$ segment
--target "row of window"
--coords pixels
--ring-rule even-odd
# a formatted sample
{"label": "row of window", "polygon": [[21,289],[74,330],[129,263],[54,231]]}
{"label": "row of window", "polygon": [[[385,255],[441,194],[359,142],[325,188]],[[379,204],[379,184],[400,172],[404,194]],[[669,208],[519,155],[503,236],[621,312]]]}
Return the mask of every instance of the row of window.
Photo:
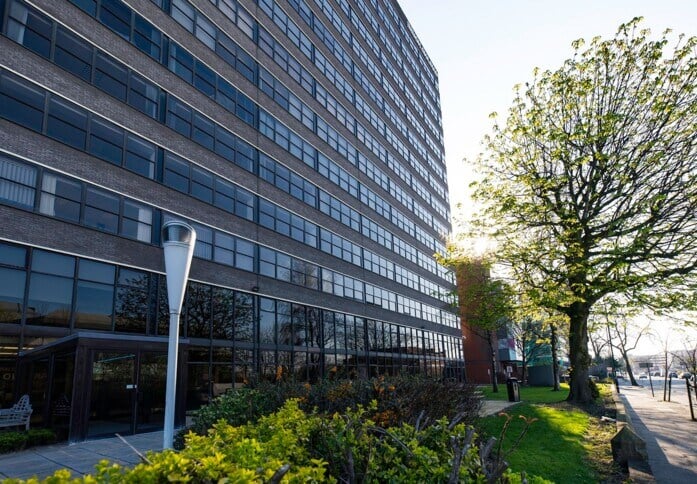
{"label": "row of window", "polygon": [[[377,17],[383,22],[376,22],[375,24],[386,28],[378,30],[381,39],[387,45],[386,37],[384,33],[384,29],[391,35],[392,39],[400,48],[404,57],[410,64],[415,71],[424,72],[428,77],[431,85],[437,85],[437,77],[435,68],[429,58],[413,30],[409,24],[405,24],[395,10],[390,1],[381,1],[382,6],[375,0],[369,0],[377,12]],[[435,93],[433,97],[437,107],[439,107],[438,99]],[[392,25],[392,20],[399,29],[399,35]],[[413,59],[418,59],[421,68],[413,63]],[[388,11],[390,18],[385,15],[385,9]],[[437,120],[440,125],[440,116],[435,116]],[[428,83],[424,82],[425,87],[429,85]],[[358,0],[359,3],[363,3],[363,0]]]}
{"label": "row of window", "polygon": [[[433,123],[424,116],[424,110],[417,99],[411,91],[407,89],[402,79],[387,60],[383,59],[383,65],[393,78],[413,107],[420,115],[419,119],[410,114],[409,109],[379,69],[366,54],[358,40],[353,38],[348,28],[327,2],[317,2],[320,8],[346,41],[354,50],[388,95],[384,98],[377,90],[326,27],[303,0],[298,0],[289,3],[337,59],[389,118],[394,120],[396,125],[406,131],[406,128],[386,99],[392,100],[407,119],[412,127],[425,139],[427,134],[421,125],[422,121]],[[292,22],[273,0],[257,0],[257,4],[274,20],[286,33],[290,29],[298,30],[296,25]],[[415,147],[424,160],[428,158],[422,143],[418,141]],[[444,170],[435,169],[439,176],[444,177]],[[442,150],[435,152],[441,158]],[[434,112],[433,108],[429,106],[428,112]],[[433,168],[437,166],[430,158]]]}
{"label": "row of window", "polygon": [[[421,68],[417,63],[419,57],[415,52],[408,52],[408,46],[415,43],[409,39],[402,40],[398,37],[394,38],[401,51],[396,50],[393,42],[384,35],[383,30],[387,29],[389,33],[394,33],[389,24],[382,27],[377,20],[378,16],[370,11],[363,0],[353,0],[365,18],[367,23],[372,26],[373,30],[383,42],[385,48],[391,55],[401,72],[409,81],[417,93],[421,96],[424,90],[430,95],[429,103],[436,107],[435,111],[438,112],[439,104],[439,97],[437,91],[437,80],[432,70],[425,69],[428,73],[426,78]],[[367,43],[373,50],[378,58],[382,61],[384,53],[360,19],[358,14],[347,0],[338,0],[341,9]],[[375,10],[379,8],[375,0],[369,0]],[[322,0],[315,0],[318,4]]]}
{"label": "row of window", "polygon": [[[160,221],[166,222],[173,219],[169,214],[74,179],[0,155],[0,201],[46,215],[111,233],[118,234],[144,242],[158,244]],[[243,270],[253,272],[338,296],[380,306],[387,310],[419,316],[423,314],[430,322],[453,325],[455,320],[452,314],[375,286],[226,233],[194,222],[198,234],[194,255]],[[258,220],[260,224],[311,245],[317,245],[316,232],[309,232],[298,217],[285,217],[282,210],[260,199]],[[319,244],[324,251],[361,265],[361,253],[326,231],[321,231]],[[240,212],[250,220],[256,219],[253,203],[245,210]],[[399,272],[392,272],[391,277],[399,281]],[[244,198],[238,205],[243,205],[250,200]],[[440,298],[448,300],[448,295],[441,294]],[[415,289],[419,289],[417,280]]]}
{"label": "row of window", "polygon": [[[353,88],[351,84],[337,71],[317,49],[312,49],[308,56],[326,77],[333,82],[350,102],[355,106],[360,96]],[[419,191],[418,187],[423,185],[403,168],[402,164],[398,161],[370,135],[370,140],[365,143],[377,157],[391,168],[408,184],[415,188],[418,194],[427,193],[425,200],[430,201],[430,195],[424,188]],[[303,44],[302,39],[306,39],[309,45],[309,40],[288,17],[286,13],[271,0],[262,0],[260,6],[285,34],[292,40],[296,38],[293,32],[298,32],[296,46],[302,50]],[[384,115],[391,119],[401,130],[403,135],[407,137],[407,129],[392,109],[369,83],[356,66],[348,71],[353,73],[353,77],[371,94],[371,98],[381,109]],[[444,190],[436,177],[432,177],[416,156],[415,157],[399,139],[388,137],[389,142],[397,141],[393,145],[402,156],[442,197]],[[273,40],[265,41],[265,35],[260,34],[260,46],[270,56],[278,50],[286,50],[276,44]],[[445,180],[445,173],[443,169],[435,168],[441,180]],[[263,48],[266,44],[270,45],[268,51]],[[364,128],[361,133],[368,135]],[[259,27],[259,32],[264,32],[263,28]],[[373,117],[365,116],[369,121]],[[365,107],[365,102],[359,104]]]}
{"label": "row of window", "polygon": [[[175,130],[226,158],[251,171],[254,164],[255,150],[228,131],[164,92],[159,88],[98,49],[94,49],[56,24],[56,40],[51,48],[51,33],[54,22],[16,0],[11,3],[9,18],[19,17],[26,20],[25,26],[9,20],[7,26],[15,26],[7,31],[10,37],[36,52],[51,59],[65,69],[78,75],[113,96],[152,117],[166,123]],[[186,80],[192,83],[205,94],[214,96],[221,105],[252,126],[257,127],[256,105],[247,97],[193,58],[188,52],[171,42],[167,64]],[[376,200],[383,202],[391,211],[390,216],[393,222],[438,253],[444,250],[443,244],[414,224],[379,197],[375,196]],[[274,137],[286,150],[312,164],[316,151],[309,144],[302,142],[295,133],[287,133],[282,137]],[[70,39],[71,50],[76,52],[85,51],[84,60],[78,65],[62,60],[58,55],[62,48],[61,39]],[[37,45],[25,33],[36,28],[36,23],[42,23],[48,43]],[[417,209],[421,204],[416,204],[413,211],[423,216],[430,226],[436,226],[442,234],[447,230],[426,211]],[[387,178],[382,176],[383,186],[395,193]],[[371,163],[362,157],[360,163]],[[249,153],[246,157],[243,152]]]}
{"label": "row of window", "polygon": [[[235,43],[196,9],[183,0],[174,0],[170,3],[162,4],[162,8],[206,45],[227,60],[227,49],[219,48],[221,40],[225,40],[225,45]],[[256,40],[261,49],[289,73],[304,88],[311,94],[315,85],[314,97],[331,112],[338,103],[326,93],[307,71],[291,57],[288,53],[266,30],[258,26]],[[280,105],[310,129],[321,135],[320,131],[316,128],[314,118],[320,123],[321,118],[262,67],[258,66],[259,87]],[[445,218],[448,217],[446,206],[429,194],[421,182],[412,178],[410,173],[370,135],[371,139],[365,143],[375,154],[409,184]],[[409,161],[444,199],[447,195],[442,184],[437,182],[408,151],[403,143],[396,149]],[[350,119],[340,113],[336,118],[355,134],[361,128],[360,132],[367,136],[367,132],[355,123],[355,118]],[[233,20],[236,12],[244,11],[232,0],[225,0],[225,12],[232,12]],[[322,138],[343,156],[349,156],[324,137]],[[334,128],[329,127],[333,138],[343,138]],[[404,204],[411,209],[412,201],[410,196]],[[317,51],[314,56],[316,64],[321,55]],[[346,94],[353,100],[355,94],[352,90]],[[351,155],[355,156],[356,149],[350,144]],[[424,221],[430,226],[433,222],[430,217]],[[348,141],[343,139],[342,144],[347,145]],[[217,36],[218,44],[213,44]],[[228,62],[234,67],[237,63]],[[346,111],[342,106],[339,111]],[[161,2],[154,0],[159,6]]]}
{"label": "row of window", "polygon": [[[361,251],[364,258],[383,258],[321,228],[321,243],[318,242],[318,226],[267,201],[260,202],[257,196],[169,152],[164,150],[53,94],[49,95],[46,103],[44,90],[30,85],[10,73],[0,73],[0,95],[7,110],[0,110],[0,116],[40,132],[45,132],[56,139],[108,161],[161,182],[168,186],[247,219],[314,247],[318,247],[328,253],[338,255],[345,260],[361,266]],[[395,269],[397,274],[414,274],[403,267],[390,263],[390,270],[386,276],[396,280]],[[44,123],[44,116],[26,116],[33,110],[40,111],[47,103],[48,113]],[[248,159],[248,150],[238,146],[235,160]],[[407,279],[413,282],[410,287],[418,290],[418,279],[415,274]],[[298,180],[287,187],[291,193],[298,190]],[[274,181],[282,186],[284,180],[274,174]],[[70,129],[51,129],[52,125],[62,127],[70,124]]]}
{"label": "row of window", "polygon": [[[168,335],[169,317],[165,276],[106,263],[0,242],[0,322],[82,329],[88,329],[160,336]],[[271,347],[319,348],[332,352],[371,352],[437,356],[462,360],[460,337],[363,318],[190,281],[187,286],[181,319],[181,332],[183,337],[233,341]]]}
{"label": "row of window", "polygon": [[[438,176],[444,179],[445,174],[443,170],[439,170],[431,155],[427,151],[421,140],[429,138],[421,124],[401,99],[389,80],[375,62],[370,58],[358,39],[353,36],[348,26],[334,8],[327,2],[315,1],[317,5],[322,11],[331,24],[339,33],[387,94],[386,98],[392,100],[406,116],[408,121],[416,130],[409,130],[408,135],[411,149],[415,149],[423,160],[427,160]],[[310,26],[327,47],[343,65],[359,79],[361,84],[367,92],[372,93],[371,98],[375,96],[384,101],[383,97],[375,92],[375,88],[371,84],[328,29],[309,7],[305,0],[298,0],[289,4],[298,12],[308,12],[307,18],[303,16],[305,23]],[[395,70],[390,61],[373,46],[385,72],[389,73],[391,79],[409,101],[412,108],[419,114],[422,120],[425,116],[425,111],[420,102],[425,99],[420,91],[415,95],[410,86],[406,85],[402,75]],[[443,150],[434,150],[439,160],[443,158]],[[385,114],[392,110],[389,104]],[[270,0],[259,0],[264,4]],[[420,137],[415,136],[417,131]],[[425,119],[427,123],[432,121]]]}
{"label": "row of window", "polygon": [[[158,99],[167,107],[163,115],[166,123],[173,129],[201,144],[250,171],[256,171],[256,157],[260,156],[267,166],[275,164],[275,162],[216,124],[171,96],[167,96],[156,87],[126,68],[119,66],[97,51],[96,59],[104,59],[95,67],[94,84],[110,93],[114,92],[113,85],[97,81],[102,78],[122,79],[117,85],[124,88],[115,90],[117,97],[137,108],[143,106],[137,102],[142,97],[126,93],[135,93],[137,87],[145,87],[144,92],[151,92],[153,108],[147,110],[147,114],[159,113]],[[52,96],[48,111],[47,131],[51,136],[79,149],[85,149],[85,145],[89,143],[89,152],[112,163],[120,164],[123,158],[124,166],[152,179],[154,172],[154,148],[148,148],[148,144],[129,134],[126,149],[122,149],[124,131],[106,122],[92,121],[89,139],[86,132],[87,115],[78,108],[73,108]],[[8,100],[8,107],[18,107],[12,119],[27,127],[39,129],[43,121],[39,113],[43,104],[43,95],[39,90],[22,89],[10,78],[5,78],[3,91],[16,92]],[[177,176],[176,161],[171,161],[172,170],[165,171],[165,182],[182,191],[180,184],[187,184],[186,177]],[[206,198],[201,191],[192,190],[193,195],[211,204],[210,196]],[[305,191],[318,190],[316,186],[304,181]],[[276,164],[279,172],[290,172],[284,166]],[[304,195],[301,199],[307,203],[314,202],[312,198]],[[194,178],[193,188],[201,188]],[[312,203],[313,208],[318,208],[316,203]],[[292,136],[291,140],[300,139]]]}

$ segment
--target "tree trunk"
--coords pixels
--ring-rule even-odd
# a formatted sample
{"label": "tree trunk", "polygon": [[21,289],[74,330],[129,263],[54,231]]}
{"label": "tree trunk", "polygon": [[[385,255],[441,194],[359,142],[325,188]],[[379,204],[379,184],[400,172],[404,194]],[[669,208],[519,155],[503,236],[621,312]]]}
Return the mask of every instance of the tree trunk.
{"label": "tree trunk", "polygon": [[553,391],[560,391],[559,378],[559,361],[557,353],[557,344],[556,327],[553,323],[551,326],[551,345],[552,359],[553,381]]}
{"label": "tree trunk", "polygon": [[630,382],[632,386],[639,386],[635,378],[629,361],[629,357],[627,352],[621,349],[620,349],[622,356],[626,366],[628,377],[629,375]]}
{"label": "tree trunk", "polygon": [[588,336],[587,325],[589,313],[589,305],[584,302],[575,302],[569,308],[567,314],[569,318],[569,348],[570,370],[570,392],[567,400],[576,403],[588,403],[592,401],[592,395],[588,380],[590,357],[588,351]]}
{"label": "tree trunk", "polygon": [[527,360],[525,351],[523,351],[522,354],[522,367],[521,384],[525,386],[526,380],[527,364]]}
{"label": "tree trunk", "polygon": [[492,392],[497,394],[499,390],[497,378],[497,365],[496,350],[493,343],[493,331],[487,331],[487,339],[489,346],[491,357],[491,362],[492,384]]}

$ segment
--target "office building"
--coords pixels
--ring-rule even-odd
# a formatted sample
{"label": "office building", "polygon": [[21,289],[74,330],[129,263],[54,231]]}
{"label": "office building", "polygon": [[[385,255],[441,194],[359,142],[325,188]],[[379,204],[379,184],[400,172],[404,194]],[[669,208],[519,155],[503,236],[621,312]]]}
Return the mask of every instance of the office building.
{"label": "office building", "polygon": [[462,379],[464,365],[460,324],[451,300],[455,279],[433,259],[450,228],[437,73],[395,0],[69,0],[0,0],[0,398],[4,407],[27,392],[34,408],[33,425],[63,428],[71,441],[110,433],[142,431],[162,426],[168,319],[160,230],[163,223],[176,218],[194,226],[198,237],[181,319],[177,419],[224,391],[256,379],[315,381],[321,378],[360,378],[403,372]]}

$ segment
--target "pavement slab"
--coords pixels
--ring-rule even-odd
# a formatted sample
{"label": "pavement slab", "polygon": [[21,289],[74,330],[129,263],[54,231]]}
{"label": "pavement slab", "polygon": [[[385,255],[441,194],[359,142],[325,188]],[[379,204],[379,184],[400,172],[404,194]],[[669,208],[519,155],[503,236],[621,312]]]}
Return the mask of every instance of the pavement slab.
{"label": "pavement slab", "polygon": [[649,387],[635,387],[622,385],[620,396],[631,419],[634,430],[645,442],[651,469],[657,484],[678,484],[697,483],[697,421],[692,421],[687,401],[677,398],[672,402],[662,401],[663,391],[656,391],[653,397]]}

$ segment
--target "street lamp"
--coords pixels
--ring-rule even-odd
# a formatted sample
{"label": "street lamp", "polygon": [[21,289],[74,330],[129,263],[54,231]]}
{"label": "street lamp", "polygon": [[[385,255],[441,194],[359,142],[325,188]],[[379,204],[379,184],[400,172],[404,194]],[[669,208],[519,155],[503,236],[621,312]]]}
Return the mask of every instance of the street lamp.
{"label": "street lamp", "polygon": [[179,321],[184,295],[196,239],[196,233],[193,227],[181,221],[170,221],[163,224],[162,233],[170,319],[166,385],[163,442],[163,449],[173,448],[173,441],[174,421],[176,398],[176,385],[179,333]]}

